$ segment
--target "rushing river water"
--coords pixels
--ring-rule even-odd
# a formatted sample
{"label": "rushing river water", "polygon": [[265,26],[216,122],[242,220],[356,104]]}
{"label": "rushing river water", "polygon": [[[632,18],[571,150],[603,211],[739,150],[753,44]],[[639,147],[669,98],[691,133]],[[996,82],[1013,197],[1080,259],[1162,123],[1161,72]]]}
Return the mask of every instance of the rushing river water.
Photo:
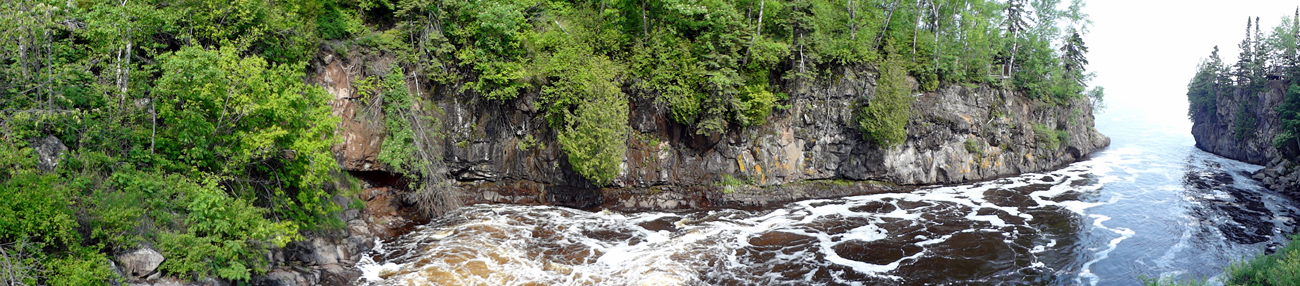
{"label": "rushing river water", "polygon": [[965,185],[924,187],[915,191],[796,202],[774,209],[751,211],[721,209],[686,213],[626,213],[592,212],[555,207],[488,205],[467,207],[451,218],[433,222],[376,249],[360,265],[366,275],[362,283],[374,285],[904,285],[939,284],[1121,285],[1140,284],[1140,277],[1218,277],[1228,263],[1280,246],[1295,228],[1296,205],[1289,197],[1264,190],[1248,174],[1261,167],[1229,160],[1196,149],[1182,115],[1113,111],[1098,117],[1098,128],[1113,139],[1111,148],[1063,169]]}

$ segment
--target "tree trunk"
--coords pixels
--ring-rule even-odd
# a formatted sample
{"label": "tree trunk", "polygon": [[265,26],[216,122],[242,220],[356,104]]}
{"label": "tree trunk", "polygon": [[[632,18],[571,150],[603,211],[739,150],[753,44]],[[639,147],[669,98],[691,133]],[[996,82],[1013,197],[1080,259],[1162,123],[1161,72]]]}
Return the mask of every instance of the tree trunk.
{"label": "tree trunk", "polygon": [[916,20],[914,23],[914,29],[912,47],[912,62],[916,62],[917,46],[917,42],[919,31],[919,27],[922,20],[922,11],[921,7],[922,3],[921,0],[917,0],[916,5],[916,13],[917,15]]}
{"label": "tree trunk", "polygon": [[646,6],[646,0],[642,0],[641,5],[641,15],[642,21],[641,21],[643,28],[643,41],[648,39],[648,20]]}
{"label": "tree trunk", "polygon": [[757,30],[752,38],[746,55],[742,63],[747,64],[752,54],[752,48],[756,41],[757,37],[761,36],[763,15],[765,4],[765,0],[760,0],[760,6],[758,16],[757,26]]}
{"label": "tree trunk", "polygon": [[856,40],[856,36],[858,28],[858,25],[856,20],[856,16],[854,4],[854,0],[848,0],[846,5],[847,11],[849,15],[849,25],[851,37],[851,40]]}
{"label": "tree trunk", "polygon": [[881,44],[880,42],[887,34],[889,26],[891,22],[893,13],[896,11],[898,3],[902,0],[895,0],[891,6],[890,4],[889,10],[886,15],[886,20],[883,24],[880,34],[876,38],[873,44],[873,48],[879,49]]}

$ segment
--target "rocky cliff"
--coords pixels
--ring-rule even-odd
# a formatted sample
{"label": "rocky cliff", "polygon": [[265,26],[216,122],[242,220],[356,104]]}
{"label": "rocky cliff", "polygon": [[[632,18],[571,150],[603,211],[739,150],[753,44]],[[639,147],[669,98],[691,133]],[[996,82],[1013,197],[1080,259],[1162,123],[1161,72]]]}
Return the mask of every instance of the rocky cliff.
{"label": "rocky cliff", "polygon": [[[1230,96],[1218,96],[1213,115],[1202,118],[1193,118],[1192,134],[1197,142],[1196,146],[1200,149],[1232,159],[1254,164],[1267,165],[1273,160],[1282,157],[1278,149],[1274,147],[1273,141],[1280,123],[1276,107],[1282,103],[1285,85],[1280,81],[1274,81],[1265,90],[1258,92],[1249,92],[1239,89],[1232,91]],[[1254,121],[1253,125],[1249,123],[1250,119]]]}
{"label": "rocky cliff", "polygon": [[[1092,105],[1084,99],[1060,105],[1034,100],[1016,92],[985,86],[944,85],[932,92],[915,92],[904,144],[886,149],[864,140],[854,120],[861,106],[874,96],[876,71],[869,67],[840,67],[819,78],[782,81],[782,90],[789,95],[786,109],[774,112],[761,126],[729,128],[725,134],[711,136],[697,135],[695,130],[669,119],[667,105],[651,98],[632,96],[630,122],[633,133],[627,139],[621,174],[614,179],[610,190],[663,189],[716,186],[726,178],[756,187],[790,184],[803,181],[836,179],[881,181],[904,185],[960,183],[1051,169],[1076,161],[1108,145],[1110,140],[1093,129]],[[528,93],[513,101],[490,101],[462,92],[459,86],[442,86],[420,90],[441,110],[443,163],[446,175],[456,181],[469,201],[521,201],[501,194],[502,189],[544,202],[563,203],[565,193],[596,189],[570,168],[553,133],[533,105],[538,96]],[[373,117],[358,116],[367,105],[352,86],[352,81],[388,69],[382,57],[341,58],[327,55],[316,62],[315,80],[335,95],[335,114],[343,118],[339,131],[344,141],[334,149],[342,167],[349,170],[382,170],[375,159],[384,135]]]}
{"label": "rocky cliff", "polygon": [[1217,96],[1213,116],[1193,117],[1192,134],[1197,142],[1196,146],[1202,150],[1232,159],[1266,166],[1252,176],[1270,189],[1282,191],[1290,190],[1300,183],[1300,168],[1295,168],[1297,164],[1288,159],[1285,153],[1297,151],[1279,149],[1274,144],[1274,139],[1279,132],[1280,124],[1277,108],[1283,103],[1286,85],[1283,80],[1272,80],[1261,91],[1251,92],[1241,89],[1234,89],[1229,96]]}
{"label": "rocky cliff", "polygon": [[[1031,99],[1020,93],[987,86],[944,85],[932,92],[914,92],[906,139],[900,146],[882,148],[864,140],[855,119],[861,107],[875,96],[876,71],[869,67],[842,67],[819,78],[783,81],[787,107],[771,114],[763,125],[731,128],[723,135],[705,136],[668,118],[669,107],[650,98],[632,96],[629,125],[632,130],[619,174],[609,187],[597,188],[573,171],[540,112],[533,108],[537,94],[525,94],[516,100],[500,102],[461,92],[459,86],[432,86],[408,80],[408,88],[427,98],[428,110],[437,110],[435,150],[442,150],[437,177],[447,178],[442,187],[466,203],[545,204],[630,211],[694,209],[712,207],[745,208],[764,207],[797,200],[912,190],[912,185],[961,183],[1053,169],[1078,160],[1109,145],[1109,139],[1093,129],[1092,105],[1085,99],[1060,105]],[[385,74],[393,60],[385,55],[364,55],[348,58],[326,53],[313,62],[311,80],[333,94],[332,113],[342,119],[337,130],[342,141],[332,148],[341,167],[368,182],[360,198],[366,207],[341,213],[346,230],[319,234],[270,254],[276,265],[284,265],[254,279],[254,285],[342,285],[356,280],[358,273],[352,268],[376,239],[390,238],[422,220],[417,193],[395,189],[406,185],[377,160],[385,138],[382,109],[356,90],[359,78]],[[344,206],[354,198],[339,198]]]}

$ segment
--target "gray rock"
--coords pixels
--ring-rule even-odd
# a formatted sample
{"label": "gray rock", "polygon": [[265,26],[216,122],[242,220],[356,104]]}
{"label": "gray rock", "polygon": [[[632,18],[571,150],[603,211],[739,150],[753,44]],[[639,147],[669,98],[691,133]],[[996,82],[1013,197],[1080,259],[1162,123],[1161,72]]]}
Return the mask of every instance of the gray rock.
{"label": "gray rock", "polygon": [[360,270],[335,264],[327,265],[320,268],[321,272],[321,285],[351,285],[360,278],[362,274]]}
{"label": "gray rock", "polygon": [[182,283],[179,280],[171,278],[165,278],[153,284],[153,286],[183,286],[186,285]]}
{"label": "gray rock", "polygon": [[117,262],[122,269],[122,271],[130,281],[142,281],[156,279],[161,275],[156,271],[158,266],[166,259],[158,252],[150,248],[143,248],[123,254],[117,256]]}
{"label": "gray rock", "polygon": [[223,280],[210,277],[206,277],[204,278],[198,279],[186,285],[189,286],[230,286],[230,284]]}
{"label": "gray rock", "polygon": [[311,275],[306,275],[298,271],[286,269],[275,269],[261,276],[255,277],[252,281],[253,286],[301,286],[316,285],[318,281]]}
{"label": "gray rock", "polygon": [[51,135],[33,141],[32,144],[33,149],[37,152],[39,158],[38,167],[43,172],[53,172],[59,163],[61,154],[67,151],[67,147],[57,138]]}

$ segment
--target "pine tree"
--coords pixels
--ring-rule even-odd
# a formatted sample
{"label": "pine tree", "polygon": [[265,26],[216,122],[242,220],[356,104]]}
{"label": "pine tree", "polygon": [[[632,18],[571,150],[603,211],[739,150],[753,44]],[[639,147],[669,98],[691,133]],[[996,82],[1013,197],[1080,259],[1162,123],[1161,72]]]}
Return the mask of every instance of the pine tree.
{"label": "pine tree", "polygon": [[1267,45],[1261,32],[1260,18],[1255,16],[1254,29],[1254,35],[1252,43],[1252,53],[1253,51],[1251,66],[1252,81],[1256,83],[1262,83],[1267,76],[1270,64],[1276,64],[1270,53],[1270,49],[1264,45]]}
{"label": "pine tree", "polygon": [[1291,20],[1291,33],[1292,43],[1286,47],[1284,47],[1285,68],[1285,75],[1295,75],[1300,74],[1300,55],[1297,54],[1297,45],[1300,45],[1300,7],[1296,8],[1294,17]]}
{"label": "pine tree", "polygon": [[1061,47],[1062,57],[1062,61],[1066,77],[1074,81],[1080,85],[1083,85],[1083,73],[1088,62],[1086,55],[1088,49],[1078,32],[1074,31],[1067,39]]}
{"label": "pine tree", "polygon": [[1251,65],[1253,56],[1252,47],[1252,20],[1248,17],[1245,37],[1239,45],[1241,51],[1239,55],[1237,64],[1235,66],[1235,70],[1234,75],[1239,86],[1244,86],[1249,82]]}

